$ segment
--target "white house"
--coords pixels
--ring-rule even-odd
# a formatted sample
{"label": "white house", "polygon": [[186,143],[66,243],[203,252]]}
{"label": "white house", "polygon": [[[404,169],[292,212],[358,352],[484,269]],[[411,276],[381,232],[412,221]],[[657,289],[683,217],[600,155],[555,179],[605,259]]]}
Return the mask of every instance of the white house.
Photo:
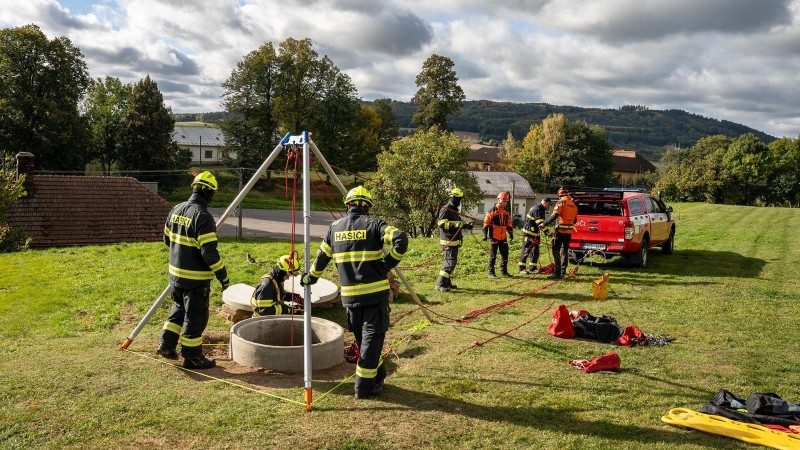
{"label": "white house", "polygon": [[[219,164],[224,157],[223,150],[225,143],[224,136],[222,132],[219,128],[202,126],[197,127],[181,126],[174,126],[173,137],[180,148],[189,149],[192,153],[192,164]],[[235,157],[235,153],[231,153],[231,157]]]}
{"label": "white house", "polygon": [[515,172],[473,171],[467,172],[475,178],[481,190],[483,197],[477,208],[465,212],[467,215],[475,217],[483,217],[487,211],[495,205],[499,193],[504,191],[509,193],[511,197],[508,208],[511,215],[518,214],[524,216],[530,208],[534,206],[536,202],[536,195],[529,183],[525,178]]}

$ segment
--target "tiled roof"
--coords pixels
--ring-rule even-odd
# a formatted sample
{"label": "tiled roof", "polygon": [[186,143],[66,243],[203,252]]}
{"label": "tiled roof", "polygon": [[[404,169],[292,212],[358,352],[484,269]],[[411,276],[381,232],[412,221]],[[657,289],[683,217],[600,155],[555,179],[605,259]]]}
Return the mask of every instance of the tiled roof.
{"label": "tiled roof", "polygon": [[512,192],[512,180],[515,198],[534,198],[536,195],[528,181],[516,172],[471,171],[467,172],[475,178],[483,194],[488,197],[494,197],[502,191]]}
{"label": "tiled roof", "polygon": [[468,161],[487,162],[499,162],[501,147],[489,146],[481,144],[471,144],[470,147],[471,151],[467,158]]}
{"label": "tiled roof", "polygon": [[222,132],[219,128],[211,127],[197,127],[175,126],[173,132],[173,138],[179,145],[217,147],[224,146],[225,142],[224,136]]}
{"label": "tiled roof", "polygon": [[165,220],[171,208],[170,204],[132,177],[99,177],[40,175],[31,175],[29,195],[18,200],[8,211],[8,225],[24,229],[32,238],[31,247],[44,247],[127,242],[158,241],[162,239]]}
{"label": "tiled roof", "polygon": [[616,150],[613,151],[614,171],[638,173],[652,172],[656,172],[656,167],[646,159],[639,155],[634,151]]}

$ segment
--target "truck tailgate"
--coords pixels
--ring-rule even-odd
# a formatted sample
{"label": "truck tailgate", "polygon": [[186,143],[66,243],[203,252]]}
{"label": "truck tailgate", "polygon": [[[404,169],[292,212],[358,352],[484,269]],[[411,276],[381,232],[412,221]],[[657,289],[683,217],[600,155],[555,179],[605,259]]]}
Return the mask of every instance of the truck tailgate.
{"label": "truck tailgate", "polygon": [[624,217],[596,216],[584,216],[578,215],[576,225],[572,237],[572,243],[571,248],[576,249],[611,251],[621,251],[624,244]]}

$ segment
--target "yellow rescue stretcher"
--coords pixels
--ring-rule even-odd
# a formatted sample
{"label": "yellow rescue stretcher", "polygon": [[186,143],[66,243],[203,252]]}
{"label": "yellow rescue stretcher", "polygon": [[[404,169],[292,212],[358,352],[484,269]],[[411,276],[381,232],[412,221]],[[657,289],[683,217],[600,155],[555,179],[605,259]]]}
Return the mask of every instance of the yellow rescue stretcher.
{"label": "yellow rescue stretcher", "polygon": [[733,438],[750,443],[781,450],[795,450],[800,449],[800,435],[772,430],[759,425],[740,422],[719,416],[705,414],[682,408],[673,408],[661,420],[668,424],[695,429],[709,433]]}

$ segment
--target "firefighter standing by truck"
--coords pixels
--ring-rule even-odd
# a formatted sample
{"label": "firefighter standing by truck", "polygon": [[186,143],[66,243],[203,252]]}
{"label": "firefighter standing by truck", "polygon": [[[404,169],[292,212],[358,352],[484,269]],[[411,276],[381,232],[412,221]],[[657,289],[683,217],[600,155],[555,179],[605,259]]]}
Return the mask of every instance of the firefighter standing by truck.
{"label": "firefighter standing by truck", "polygon": [[[370,217],[368,213],[373,204],[372,196],[362,185],[347,192],[344,202],[348,209],[347,216],[332,223],[318,251],[309,272],[302,275],[301,285],[314,284],[332,259],[336,265],[340,280],[342,304],[346,308],[348,329],[353,332],[360,352],[355,375],[355,398],[361,399],[382,394],[386,370],[383,363],[382,350],[386,332],[389,327],[389,312],[390,286],[387,275],[390,270],[398,264],[408,248],[408,238],[404,232],[380,219]],[[391,247],[385,256],[382,251],[384,244]]]}
{"label": "firefighter standing by truck", "polygon": [[172,287],[171,297],[174,302],[163,328],[157,353],[169,359],[177,359],[177,345],[180,340],[184,367],[192,369],[207,369],[215,366],[215,361],[204,356],[202,352],[202,335],[209,320],[209,300],[211,280],[216,277],[221,284],[223,292],[230,284],[226,269],[217,250],[216,224],[207,207],[218,187],[216,178],[208,170],[196,175],[192,183],[193,192],[188,201],[175,206],[167,217],[164,232],[164,243],[170,248],[169,267],[169,280]]}
{"label": "firefighter standing by truck", "polygon": [[483,233],[483,241],[490,240],[490,255],[488,267],[488,277],[493,279],[497,277],[495,273],[495,265],[498,248],[501,255],[501,274],[508,277],[512,276],[507,269],[508,264],[509,250],[508,241],[513,241],[513,228],[510,215],[506,208],[509,198],[508,192],[500,192],[497,197],[497,204],[485,214]]}
{"label": "firefighter standing by truck", "polygon": [[464,194],[462,190],[456,187],[451,190],[448,203],[440,209],[438,216],[437,224],[440,229],[440,245],[442,246],[443,258],[443,265],[436,282],[436,289],[442,292],[446,292],[457,287],[452,284],[451,276],[457,263],[459,249],[463,241],[463,235],[462,230],[473,230],[473,223],[464,224],[459,213],[460,204]]}
{"label": "firefighter standing by truck", "polygon": [[[524,275],[531,274],[539,273],[538,261],[540,250],[540,229],[541,225],[545,220],[545,215],[551,204],[551,199],[545,196],[540,203],[532,207],[527,214],[525,223],[523,227],[523,240],[519,264],[519,272]],[[530,263],[527,263],[527,259],[530,255]]]}
{"label": "firefighter standing by truck", "polygon": [[279,257],[274,267],[258,281],[260,282],[255,289],[250,301],[254,316],[278,315],[292,312],[293,305],[285,300],[285,292],[283,283],[289,275],[296,275],[300,267],[299,262],[296,256],[286,255]]}
{"label": "firefighter standing by truck", "polygon": [[561,187],[558,191],[559,199],[551,216],[547,221],[543,223],[541,228],[546,227],[557,220],[558,221],[552,243],[552,249],[555,266],[553,273],[547,277],[550,278],[558,279],[566,275],[569,257],[569,246],[575,223],[577,216],[578,209],[569,194],[569,192],[565,187]]}

